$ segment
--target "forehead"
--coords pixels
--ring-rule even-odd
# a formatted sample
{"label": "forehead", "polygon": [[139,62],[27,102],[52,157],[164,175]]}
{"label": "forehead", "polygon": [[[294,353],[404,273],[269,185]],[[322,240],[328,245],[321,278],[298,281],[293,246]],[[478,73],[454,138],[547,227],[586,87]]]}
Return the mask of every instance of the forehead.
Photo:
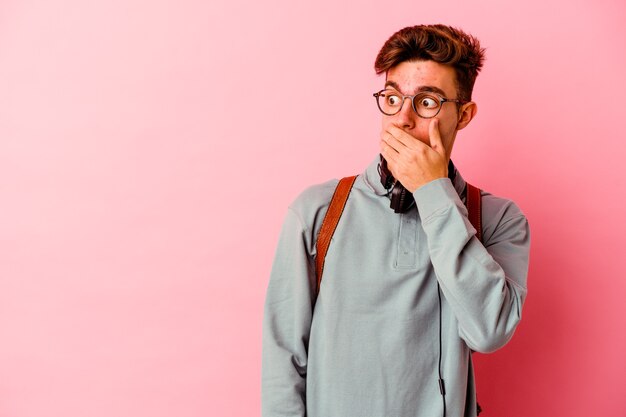
{"label": "forehead", "polygon": [[386,77],[387,82],[392,82],[398,85],[402,93],[407,94],[414,94],[420,87],[429,86],[436,87],[444,91],[448,98],[456,97],[456,74],[453,67],[428,60],[415,60],[413,61],[405,61],[388,70]]}

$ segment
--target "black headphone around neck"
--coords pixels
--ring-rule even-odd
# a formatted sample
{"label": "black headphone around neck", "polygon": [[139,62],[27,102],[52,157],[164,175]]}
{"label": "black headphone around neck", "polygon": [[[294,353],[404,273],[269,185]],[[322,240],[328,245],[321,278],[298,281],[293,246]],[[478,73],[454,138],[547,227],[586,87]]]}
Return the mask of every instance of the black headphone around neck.
{"label": "black headphone around neck", "polygon": [[[404,213],[408,211],[415,202],[412,194],[398,181],[392,175],[387,166],[387,162],[381,154],[378,166],[378,170],[382,184],[388,191],[387,195],[390,197],[390,206],[394,211],[396,213]],[[450,159],[448,166],[448,176],[453,182],[455,177],[455,167]]]}

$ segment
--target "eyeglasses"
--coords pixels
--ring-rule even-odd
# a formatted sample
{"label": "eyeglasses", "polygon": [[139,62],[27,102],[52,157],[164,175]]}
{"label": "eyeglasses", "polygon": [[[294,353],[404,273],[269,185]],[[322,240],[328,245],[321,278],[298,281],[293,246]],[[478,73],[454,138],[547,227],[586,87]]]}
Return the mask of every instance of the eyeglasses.
{"label": "eyeglasses", "polygon": [[426,118],[432,118],[438,115],[441,109],[443,104],[447,102],[464,103],[463,101],[456,99],[449,99],[432,92],[422,92],[415,95],[403,95],[394,90],[385,89],[373,94],[376,99],[379,110],[384,114],[390,116],[397,114],[401,109],[406,98],[411,100],[412,107],[419,117]]}

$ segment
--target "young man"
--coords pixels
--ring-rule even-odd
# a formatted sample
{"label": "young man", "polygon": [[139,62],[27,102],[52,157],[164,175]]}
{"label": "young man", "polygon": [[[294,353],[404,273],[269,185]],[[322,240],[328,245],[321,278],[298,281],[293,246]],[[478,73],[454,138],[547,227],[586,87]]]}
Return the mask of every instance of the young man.
{"label": "young man", "polygon": [[476,400],[471,351],[492,352],[508,342],[520,320],[526,289],[529,247],[529,230],[526,218],[514,202],[482,192],[482,242],[468,218],[466,183],[450,159],[457,132],[469,124],[478,110],[471,97],[475,79],[482,65],[484,52],[475,38],[456,29],[441,25],[407,27],[393,35],[382,48],[375,63],[377,73],[386,75],[384,89],[373,95],[383,115],[380,137],[380,153],[355,181],[326,255],[319,295],[316,295],[316,239],[338,181],[334,180],[308,188],[290,205],[281,234],[267,292],[263,328],[262,407],[263,417],[389,417],[476,416]]}

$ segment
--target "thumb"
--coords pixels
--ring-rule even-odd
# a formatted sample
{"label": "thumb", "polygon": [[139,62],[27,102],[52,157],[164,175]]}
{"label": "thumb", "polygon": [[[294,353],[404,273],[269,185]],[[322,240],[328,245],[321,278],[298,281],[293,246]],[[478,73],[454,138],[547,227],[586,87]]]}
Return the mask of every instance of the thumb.
{"label": "thumb", "polygon": [[432,119],[429,128],[429,135],[431,148],[445,158],[446,156],[446,151],[443,145],[441,137],[439,130],[439,119]]}

